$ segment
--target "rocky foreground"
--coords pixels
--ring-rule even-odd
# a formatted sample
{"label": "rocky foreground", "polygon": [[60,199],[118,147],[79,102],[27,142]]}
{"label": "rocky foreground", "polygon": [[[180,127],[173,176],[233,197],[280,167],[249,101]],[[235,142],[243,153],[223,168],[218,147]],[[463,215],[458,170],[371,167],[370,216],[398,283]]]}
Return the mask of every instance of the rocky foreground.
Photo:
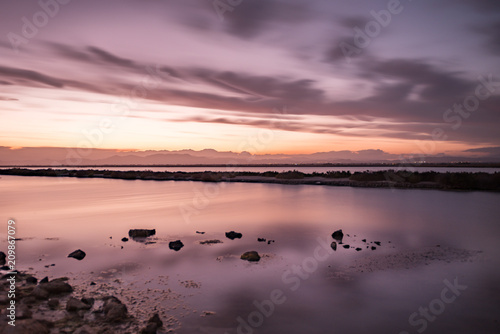
{"label": "rocky foreground", "polygon": [[145,323],[140,323],[133,315],[129,314],[127,306],[115,296],[88,296],[76,298],[73,287],[68,283],[68,278],[63,277],[50,280],[46,278],[40,280],[29,274],[20,272],[16,274],[7,274],[0,278],[0,333],[33,334],[61,334],[65,333],[86,334],[136,333],[147,334],[154,334],[164,326],[158,314],[152,314],[149,320]]}

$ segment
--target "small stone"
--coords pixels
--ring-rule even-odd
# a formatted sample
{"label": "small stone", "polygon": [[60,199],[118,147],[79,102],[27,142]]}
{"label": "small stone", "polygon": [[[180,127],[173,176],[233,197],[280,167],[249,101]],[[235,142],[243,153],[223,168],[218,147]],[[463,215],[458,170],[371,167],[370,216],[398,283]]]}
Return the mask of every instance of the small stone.
{"label": "small stone", "polygon": [[337,248],[337,243],[334,241],[333,241],[330,246],[331,246],[331,247],[335,252]]}
{"label": "small stone", "polygon": [[130,240],[129,239],[125,237],[124,236],[121,240],[122,242],[126,242]]}
{"label": "small stone", "polygon": [[226,231],[225,236],[228,238],[232,240],[237,239],[235,238],[240,239],[242,238],[242,233],[240,233],[233,231],[229,231],[231,232],[227,232]]}
{"label": "small stone", "polygon": [[343,248],[348,249],[350,248],[350,245],[343,245]]}
{"label": "small stone", "polygon": [[47,276],[45,277],[41,280],[40,279],[40,283],[48,283],[49,281],[48,277]]}
{"label": "small stone", "polygon": [[163,326],[163,322],[161,320],[158,313],[155,313],[148,321],[148,323],[155,323],[158,327],[159,328]]}
{"label": "small stone", "polygon": [[374,241],[374,242],[377,246],[381,246],[381,242],[379,241]]}
{"label": "small stone", "polygon": [[179,251],[184,245],[180,240],[176,240],[176,241],[169,242],[169,248],[175,251]]}
{"label": "small stone", "polygon": [[152,236],[156,234],[156,230],[154,229],[130,229],[128,235],[129,233],[129,237],[136,238],[146,238],[150,236]]}
{"label": "small stone", "polygon": [[97,284],[95,282],[91,282],[90,285],[93,286]]}
{"label": "small stone", "polygon": [[120,322],[124,320],[127,316],[127,307],[117,298],[113,296],[103,297],[104,302],[103,309],[105,316],[106,320],[110,322]]}
{"label": "small stone", "polygon": [[4,266],[6,262],[6,254],[4,252],[0,251],[0,266]]}
{"label": "small stone", "polygon": [[258,242],[266,242],[266,239],[264,238],[258,238]]}
{"label": "small stone", "polygon": [[342,241],[344,235],[341,229],[339,230],[338,230],[332,233],[332,238],[340,242]]}
{"label": "small stone", "polygon": [[269,245],[270,244],[275,242],[275,240],[268,240],[267,244]]}
{"label": "small stone", "polygon": [[157,332],[158,327],[157,324],[153,323],[148,323],[146,327],[141,330],[140,334],[156,334]]}
{"label": "small stone", "polygon": [[66,306],[66,310],[69,312],[76,312],[82,310],[87,310],[91,308],[91,305],[89,305],[78,299],[71,297],[67,302]]}
{"label": "small stone", "polygon": [[376,250],[376,248],[377,247],[373,246],[372,245],[371,250]]}
{"label": "small stone", "polygon": [[261,258],[257,251],[248,251],[241,255],[241,258],[242,260],[246,260],[252,262],[258,262],[260,259]]}
{"label": "small stone", "polygon": [[367,240],[365,239],[361,239],[363,240],[361,241],[366,243]]}
{"label": "small stone", "polygon": [[359,247],[354,250],[359,251],[363,250],[361,249],[363,248],[359,248]]}
{"label": "small stone", "polygon": [[78,260],[82,260],[86,255],[86,253],[79,249],[75,251],[74,251],[67,256],[70,257],[74,258]]}
{"label": "small stone", "polygon": [[31,276],[30,276],[26,278],[26,282],[29,284],[37,284],[37,280],[38,281],[35,277]]}

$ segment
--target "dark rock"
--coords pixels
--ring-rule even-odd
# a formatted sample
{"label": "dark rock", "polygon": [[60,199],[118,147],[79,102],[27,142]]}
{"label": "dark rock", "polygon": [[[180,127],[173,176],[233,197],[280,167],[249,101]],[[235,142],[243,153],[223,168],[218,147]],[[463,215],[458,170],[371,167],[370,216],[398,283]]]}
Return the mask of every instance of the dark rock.
{"label": "dark rock", "polygon": [[76,312],[82,310],[87,310],[91,308],[91,305],[89,305],[75,298],[71,297],[67,302],[66,306],[66,310],[69,312]]}
{"label": "dark rock", "polygon": [[48,277],[47,276],[45,277],[41,280],[40,281],[39,283],[48,283],[49,281]]}
{"label": "dark rock", "polygon": [[62,279],[58,278],[51,281],[50,282],[41,284],[37,286],[49,292],[49,294],[56,294],[69,293],[73,291],[73,289],[68,283],[64,282],[64,279]]}
{"label": "dark rock", "polygon": [[158,313],[155,313],[148,321],[148,323],[155,323],[158,327],[159,328],[163,326],[163,322],[161,320]]}
{"label": "dark rock", "polygon": [[4,252],[0,251],[0,266],[4,266],[6,263],[6,254]]}
{"label": "dark rock", "polygon": [[376,248],[377,247],[373,246],[372,245],[371,250],[376,250]]}
{"label": "dark rock", "polygon": [[241,255],[241,259],[244,260],[246,260],[251,262],[255,262],[259,261],[261,257],[260,256],[257,251],[248,251]]}
{"label": "dark rock", "polygon": [[169,248],[175,251],[179,251],[184,245],[180,240],[176,240],[176,241],[169,242]]}
{"label": "dark rock", "polygon": [[337,248],[337,244],[334,240],[331,244],[331,247],[335,252]]}
{"label": "dark rock", "polygon": [[90,307],[94,306],[95,300],[94,298],[81,298],[81,301],[86,304],[91,306]]}
{"label": "dark rock", "polygon": [[2,266],[1,265],[0,270],[6,270],[6,271],[10,270],[10,267],[6,266]]}
{"label": "dark rock", "polygon": [[109,239],[112,239],[112,236],[110,236]]}
{"label": "dark rock", "polygon": [[39,285],[40,286],[35,287],[31,294],[33,296],[37,299],[42,300],[47,300],[49,297],[49,292],[43,288]]}
{"label": "dark rock", "polygon": [[232,240],[234,240],[236,238],[240,239],[241,237],[242,239],[242,234],[234,231],[229,231],[231,232],[227,232],[226,231],[225,236],[228,238]]}
{"label": "dark rock", "polygon": [[90,285],[93,286],[97,284],[95,282],[91,282]]}
{"label": "dark rock", "polygon": [[15,330],[16,333],[24,333],[49,334],[50,332],[50,328],[49,326],[51,323],[45,321],[39,320],[29,319],[26,319],[22,320],[16,321],[16,325]]}
{"label": "dark rock", "polygon": [[264,238],[258,238],[258,242],[266,242],[266,239]]}
{"label": "dark rock", "polygon": [[113,296],[108,296],[103,298],[104,301],[103,310],[106,320],[110,322],[121,322],[127,318],[127,307],[117,298]]}
{"label": "dark rock", "polygon": [[354,250],[359,251],[363,250],[361,249],[363,248],[359,248],[359,247]]}
{"label": "dark rock", "polygon": [[67,256],[70,257],[74,258],[78,260],[82,260],[86,255],[86,253],[79,249],[75,251],[74,251]]}
{"label": "dark rock", "polygon": [[342,231],[343,230],[338,230],[332,233],[332,238],[340,242],[342,242],[343,237],[344,235]]}
{"label": "dark rock", "polygon": [[129,232],[129,237],[136,238],[144,238],[155,235],[156,234],[156,230],[154,229],[130,229]]}
{"label": "dark rock", "polygon": [[348,249],[350,248],[350,245],[343,245],[343,248]]}
{"label": "dark rock", "polygon": [[196,231],[197,234],[205,234],[205,232]]}
{"label": "dark rock", "polygon": [[141,330],[140,334],[157,334],[157,330],[158,328],[157,324],[153,323],[148,323],[146,327]]}
{"label": "dark rock", "polygon": [[23,304],[20,304],[16,309],[16,318],[19,319],[31,319],[33,314],[32,312],[27,305]]}
{"label": "dark rock", "polygon": [[270,244],[275,242],[275,240],[268,240],[267,244],[269,245]]}
{"label": "dark rock", "polygon": [[26,278],[26,282],[29,284],[37,284],[38,280],[34,277],[32,276],[30,276]]}
{"label": "dark rock", "polygon": [[381,242],[377,241],[374,241],[375,244],[379,246],[381,246]]}
{"label": "dark rock", "polygon": [[59,299],[55,298],[51,298],[50,300],[49,298],[47,305],[48,303],[49,308],[53,310],[54,309],[55,309],[59,306],[60,302]]}
{"label": "dark rock", "polygon": [[129,239],[125,237],[124,236],[121,240],[122,242],[126,242],[130,240]]}
{"label": "dark rock", "polygon": [[363,240],[361,241],[366,243],[367,240],[365,239],[361,239]]}

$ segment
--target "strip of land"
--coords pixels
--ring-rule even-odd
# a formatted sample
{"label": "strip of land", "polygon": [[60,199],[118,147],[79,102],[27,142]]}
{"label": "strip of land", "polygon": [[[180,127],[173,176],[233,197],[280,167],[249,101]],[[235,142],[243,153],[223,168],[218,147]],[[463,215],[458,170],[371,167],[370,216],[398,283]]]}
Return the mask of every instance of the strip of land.
{"label": "strip of land", "polygon": [[122,171],[87,169],[83,170],[59,169],[35,169],[14,168],[10,169],[0,169],[0,175],[60,177],[98,178],[133,180],[180,181],[265,183],[340,186],[380,188],[436,189],[443,190],[473,190],[500,191],[500,173],[485,173],[449,172],[445,173],[433,172],[415,172],[390,170],[382,171],[369,171],[352,173],[348,171],[331,171],[323,173],[305,173],[294,170],[283,172],[268,171],[264,172],[233,172],[229,171],[221,172],[208,171],[202,172],[172,172],[164,171],[160,172],[148,171]]}

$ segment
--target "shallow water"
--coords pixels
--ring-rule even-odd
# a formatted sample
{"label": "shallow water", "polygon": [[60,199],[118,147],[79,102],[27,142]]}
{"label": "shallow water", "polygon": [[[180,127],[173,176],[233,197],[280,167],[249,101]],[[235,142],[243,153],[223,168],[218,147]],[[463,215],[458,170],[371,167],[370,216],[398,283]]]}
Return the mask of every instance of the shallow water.
{"label": "shallow water", "polygon": [[[491,333],[499,329],[500,300],[498,238],[500,230],[500,194],[484,192],[450,192],[427,190],[366,189],[361,188],[235,183],[208,183],[181,181],[132,181],[122,180],[2,176],[0,180],[0,218],[5,229],[1,234],[0,249],[6,250],[6,220],[15,219],[17,228],[17,263],[19,269],[33,268],[39,277],[69,276],[73,282],[90,291],[117,293],[130,304],[135,298],[137,304],[131,306],[131,311],[149,313],[156,305],[164,318],[173,315],[177,333],[337,333],[416,333],[425,327],[425,333]],[[151,244],[135,241],[121,242],[131,228],[157,228]],[[360,252],[338,246],[337,251],[330,251],[331,233],[340,227],[345,231],[344,244],[362,248]],[[380,269],[366,265],[394,254],[410,254],[407,261]],[[452,303],[439,303],[443,289],[456,280],[464,288]],[[422,249],[434,249],[438,245],[451,255],[416,263]],[[254,249],[264,256],[259,263],[249,263],[238,259],[242,253]],[[67,257],[67,253],[80,248],[88,254],[82,262]],[[168,241],[181,239],[185,246],[178,253],[168,249]],[[482,251],[471,257],[452,257],[453,250]],[[243,233],[243,239],[228,240],[223,233],[232,230]],[[420,306],[435,310],[427,319],[418,313]],[[224,243],[212,245],[200,245],[199,240],[220,239]],[[277,240],[271,244],[257,242],[257,237]],[[382,242],[373,252],[371,248],[373,240]],[[361,268],[349,268],[363,260]],[[92,281],[98,283],[94,288],[87,285]],[[216,314],[203,316],[203,310]],[[408,318],[416,311],[412,324]]]}

